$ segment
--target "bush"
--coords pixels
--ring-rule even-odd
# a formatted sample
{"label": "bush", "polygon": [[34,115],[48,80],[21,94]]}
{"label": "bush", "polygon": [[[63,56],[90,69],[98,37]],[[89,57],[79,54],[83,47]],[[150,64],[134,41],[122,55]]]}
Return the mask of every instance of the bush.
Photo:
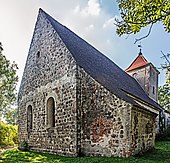
{"label": "bush", "polygon": [[26,141],[22,141],[19,146],[19,149],[23,151],[29,151],[29,146],[27,142]]}
{"label": "bush", "polygon": [[6,124],[1,121],[0,122],[0,146],[13,146],[18,144],[18,127],[16,125],[12,125]]}
{"label": "bush", "polygon": [[170,140],[170,129],[168,129],[164,130],[164,131],[159,133],[159,134],[156,135],[156,140],[160,141],[161,140]]}

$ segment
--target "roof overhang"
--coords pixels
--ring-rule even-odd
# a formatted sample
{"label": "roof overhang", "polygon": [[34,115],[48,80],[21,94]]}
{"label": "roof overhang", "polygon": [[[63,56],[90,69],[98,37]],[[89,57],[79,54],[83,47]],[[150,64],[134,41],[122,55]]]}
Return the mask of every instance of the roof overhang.
{"label": "roof overhang", "polygon": [[135,103],[135,104],[132,105],[136,106],[140,107],[140,108],[148,111],[157,115],[158,115],[160,111],[163,111],[161,109],[154,106],[145,102],[142,100],[126,92],[129,97],[132,98]]}

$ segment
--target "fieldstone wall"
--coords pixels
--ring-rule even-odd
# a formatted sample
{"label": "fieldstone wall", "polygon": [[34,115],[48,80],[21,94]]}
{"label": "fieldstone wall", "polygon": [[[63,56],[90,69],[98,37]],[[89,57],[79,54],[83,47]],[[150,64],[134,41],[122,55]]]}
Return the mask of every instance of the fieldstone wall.
{"label": "fieldstone wall", "polygon": [[132,115],[132,120],[131,124],[132,128],[131,139],[131,149],[132,155],[144,152],[148,150],[153,148],[155,143],[155,139],[156,125],[155,120],[156,122],[156,115],[152,113],[136,107],[133,107],[131,117]]}
{"label": "fieldstone wall", "polygon": [[82,132],[78,136],[79,151],[81,155],[100,156],[121,156],[125,157],[131,155],[130,147],[131,141],[130,143],[131,137],[131,109],[132,105],[120,99],[110,92],[90,76],[82,69],[78,67],[78,95],[79,93],[78,100],[78,129]]}
{"label": "fieldstone wall", "polygon": [[[19,114],[19,144],[23,141],[27,141],[32,150],[55,153],[63,155],[77,156],[77,123],[76,119],[77,115],[76,108],[76,65],[75,61],[70,53],[56,32],[48,21],[42,13],[40,13],[38,18],[33,37],[30,48],[21,84],[19,92],[18,100]],[[54,99],[54,109],[55,111],[54,116],[55,122],[54,127],[50,127],[47,119],[48,109],[47,102],[50,97]],[[31,119],[27,109],[30,105],[32,108],[32,128],[29,127]]]}

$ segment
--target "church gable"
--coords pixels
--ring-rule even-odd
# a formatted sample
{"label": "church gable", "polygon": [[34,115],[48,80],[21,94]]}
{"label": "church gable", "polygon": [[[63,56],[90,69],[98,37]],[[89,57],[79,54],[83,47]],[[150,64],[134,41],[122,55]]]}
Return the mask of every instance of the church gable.
{"label": "church gable", "polygon": [[63,155],[66,153],[73,156],[77,154],[75,146],[76,146],[76,138],[77,133],[76,120],[76,63],[74,59],[69,51],[42,11],[40,10],[36,24],[25,67],[21,84],[18,97],[19,119],[19,142],[21,145],[24,140],[28,143],[32,150],[45,151],[51,152],[55,151],[59,154]]}
{"label": "church gable", "polygon": [[75,68],[75,61],[71,54],[65,45],[62,40],[48,20],[45,16],[43,12],[40,10],[37,20],[35,28],[28,55],[23,75],[20,87],[19,96],[27,94],[31,91],[33,91],[37,88],[41,86],[45,86],[48,83],[60,78],[65,75],[66,75],[68,71],[73,71]]}

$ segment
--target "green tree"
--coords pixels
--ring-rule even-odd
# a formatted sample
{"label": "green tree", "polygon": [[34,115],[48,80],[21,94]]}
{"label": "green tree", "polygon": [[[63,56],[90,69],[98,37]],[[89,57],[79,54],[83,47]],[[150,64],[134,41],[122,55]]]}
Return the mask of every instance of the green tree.
{"label": "green tree", "polygon": [[9,124],[11,124],[16,125],[17,123],[17,110],[18,109],[15,108],[7,110],[5,114],[4,115],[5,121]]}
{"label": "green tree", "polygon": [[2,116],[7,108],[7,106],[12,105],[16,100],[16,85],[18,80],[18,76],[16,74],[17,69],[18,69],[17,65],[13,62],[14,63],[10,63],[10,61],[6,59],[6,57],[2,54],[3,48],[2,49],[2,45],[0,42],[0,116]]}
{"label": "green tree", "polygon": [[158,94],[158,101],[161,106],[166,109],[169,109],[170,111],[170,83],[167,82],[167,83],[162,86],[159,87]]}
{"label": "green tree", "polygon": [[124,34],[134,34],[140,31],[142,28],[147,26],[150,25],[150,29],[148,34],[148,36],[150,32],[153,25],[154,24],[158,22],[161,22],[166,32],[170,32],[170,1],[168,0],[117,0],[118,5],[119,7],[121,19],[116,19],[117,30],[117,34],[120,36]]}
{"label": "green tree", "polygon": [[166,69],[166,80],[167,78],[166,83],[170,84],[170,64]]}
{"label": "green tree", "polygon": [[166,109],[169,109],[170,111],[170,72],[168,68],[167,67],[166,78],[166,83],[164,85],[159,87],[158,92],[158,101],[161,106]]}

